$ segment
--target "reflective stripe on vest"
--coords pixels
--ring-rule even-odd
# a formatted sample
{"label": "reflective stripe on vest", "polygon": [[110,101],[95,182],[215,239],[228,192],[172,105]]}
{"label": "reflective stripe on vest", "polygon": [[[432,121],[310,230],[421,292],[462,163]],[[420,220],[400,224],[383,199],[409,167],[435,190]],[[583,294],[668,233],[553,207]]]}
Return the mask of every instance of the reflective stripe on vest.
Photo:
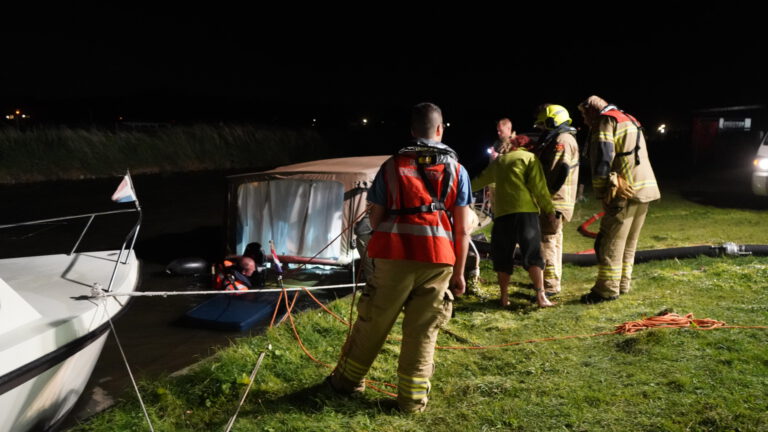
{"label": "reflective stripe on vest", "polygon": [[444,237],[453,242],[452,232],[446,230],[441,226],[432,226],[403,223],[394,223],[389,221],[385,221],[380,224],[378,228],[379,231],[395,234],[407,234],[423,236]]}

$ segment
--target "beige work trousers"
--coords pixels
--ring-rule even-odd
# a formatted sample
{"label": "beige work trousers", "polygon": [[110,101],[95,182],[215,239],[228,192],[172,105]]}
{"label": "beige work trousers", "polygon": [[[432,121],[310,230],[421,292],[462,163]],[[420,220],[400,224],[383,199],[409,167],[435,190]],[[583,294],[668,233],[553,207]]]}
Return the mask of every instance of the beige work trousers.
{"label": "beige work trousers", "polygon": [[428,263],[406,260],[377,259],[373,259],[373,274],[369,277],[358,304],[358,315],[348,339],[342,350],[342,355],[331,377],[334,387],[350,392],[364,389],[364,378],[381,349],[400,312],[404,312],[401,347],[398,370],[398,404],[402,410],[409,412],[422,411],[426,406],[431,385],[429,380],[434,370],[434,350],[439,328],[451,318],[453,297],[448,288],[453,269],[451,265]]}
{"label": "beige work trousers", "polygon": [[562,262],[563,228],[564,220],[562,216],[558,216],[555,225],[550,224],[546,216],[542,215],[540,218],[540,222],[542,234],[541,241],[541,255],[545,265],[543,272],[545,292],[553,294],[561,292]]}
{"label": "beige work trousers", "polygon": [[601,220],[600,230],[595,241],[595,249],[598,261],[598,276],[592,291],[605,298],[617,296],[629,292],[631,288],[632,274],[636,248],[639,237],[648,209],[648,203],[644,203],[622,200],[617,200],[606,212],[605,216]]}

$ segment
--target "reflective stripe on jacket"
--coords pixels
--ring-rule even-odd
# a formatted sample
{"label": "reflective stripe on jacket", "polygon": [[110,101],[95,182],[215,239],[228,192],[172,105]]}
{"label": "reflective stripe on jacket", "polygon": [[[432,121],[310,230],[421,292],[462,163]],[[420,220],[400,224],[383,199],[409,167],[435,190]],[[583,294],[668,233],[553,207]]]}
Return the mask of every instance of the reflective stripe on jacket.
{"label": "reflective stripe on jacket", "polygon": [[[405,153],[394,156],[385,162],[382,168],[387,191],[387,216],[375,230],[368,246],[368,255],[373,258],[402,259],[454,265],[455,259],[451,219],[448,213],[453,208],[456,200],[460,165],[452,158],[444,157],[438,164],[418,166],[416,154]],[[397,212],[407,209],[443,207],[435,203],[443,203],[446,210],[431,210],[412,212]],[[436,197],[432,197],[423,177],[428,180]]]}
{"label": "reflective stripe on jacket", "polygon": [[539,156],[548,185],[551,186],[555,177],[559,175],[563,164],[567,167],[567,176],[560,187],[556,190],[550,190],[554,209],[562,214],[566,221],[570,221],[574,211],[579,175],[579,153],[578,144],[573,132],[559,133],[551,142],[545,144]]}
{"label": "reflective stripe on jacket", "polygon": [[608,192],[608,178],[611,171],[615,172],[622,176],[633,188],[634,194],[630,199],[634,201],[649,202],[660,198],[660,193],[648,155],[647,146],[638,121],[632,116],[622,112],[611,106],[600,115],[598,127],[592,131],[591,142],[589,147],[592,170],[592,183],[598,199],[602,199]]}

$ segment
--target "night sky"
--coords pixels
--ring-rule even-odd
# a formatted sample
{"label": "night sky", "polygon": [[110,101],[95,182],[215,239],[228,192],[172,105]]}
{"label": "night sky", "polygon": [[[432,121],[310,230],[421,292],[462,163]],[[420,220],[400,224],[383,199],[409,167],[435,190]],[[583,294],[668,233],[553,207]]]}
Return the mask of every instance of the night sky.
{"label": "night sky", "polygon": [[348,11],[321,9],[304,11],[229,8],[171,9],[122,10],[113,6],[76,10],[64,5],[55,10],[7,14],[3,30],[3,61],[0,70],[0,108],[4,113],[21,107],[41,123],[108,124],[121,116],[127,120],[169,122],[254,122],[308,125],[316,118],[319,123],[345,125],[366,117],[377,124],[400,125],[406,123],[410,105],[429,100],[442,106],[447,121],[459,126],[486,128],[491,135],[496,118],[510,116],[520,131],[529,130],[534,106],[545,101],[565,105],[579,124],[574,105],[591,94],[599,94],[647,123],[670,122],[687,123],[692,109],[767,103],[764,67],[766,33],[754,10],[689,10],[673,16],[661,9],[618,10],[612,15],[580,15],[564,10],[538,14],[491,8],[445,12],[437,3],[419,8]]}

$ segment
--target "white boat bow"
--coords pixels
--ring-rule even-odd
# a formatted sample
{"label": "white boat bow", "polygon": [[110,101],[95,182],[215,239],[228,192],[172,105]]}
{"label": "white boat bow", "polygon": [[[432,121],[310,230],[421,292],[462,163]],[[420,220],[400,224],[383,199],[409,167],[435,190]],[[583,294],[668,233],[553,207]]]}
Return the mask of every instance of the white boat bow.
{"label": "white boat bow", "polygon": [[132,251],[124,251],[118,264],[119,250],[99,252],[86,252],[69,255],[53,255],[4,259],[0,260],[0,414],[0,431],[46,430],[61,420],[74,405],[88,380],[106,339],[109,328],[108,320],[123,311],[130,297],[105,297],[96,299],[88,298],[95,284],[106,289],[112,279],[112,293],[134,292],[138,281],[138,262]]}

